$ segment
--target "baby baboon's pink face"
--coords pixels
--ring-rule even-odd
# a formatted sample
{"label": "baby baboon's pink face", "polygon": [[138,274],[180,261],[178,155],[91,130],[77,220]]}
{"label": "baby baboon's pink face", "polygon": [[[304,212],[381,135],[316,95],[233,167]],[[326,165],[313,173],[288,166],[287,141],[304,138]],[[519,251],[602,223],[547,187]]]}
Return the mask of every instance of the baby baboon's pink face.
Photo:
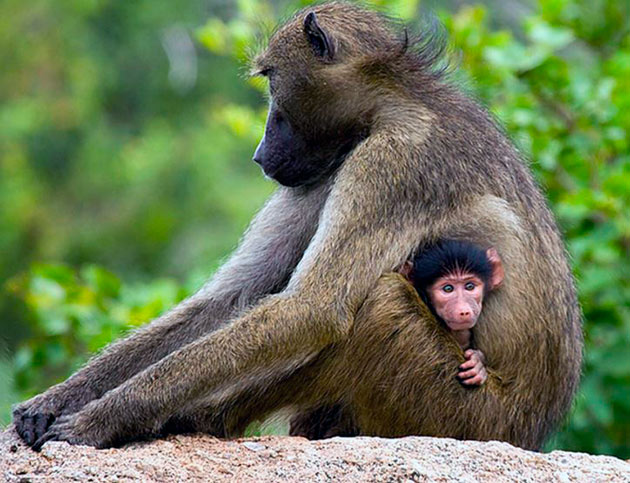
{"label": "baby baboon's pink face", "polygon": [[428,289],[428,295],[437,313],[444,321],[451,330],[460,330],[471,329],[476,323],[482,308],[484,292],[484,282],[476,275],[465,272],[453,272],[437,279]]}

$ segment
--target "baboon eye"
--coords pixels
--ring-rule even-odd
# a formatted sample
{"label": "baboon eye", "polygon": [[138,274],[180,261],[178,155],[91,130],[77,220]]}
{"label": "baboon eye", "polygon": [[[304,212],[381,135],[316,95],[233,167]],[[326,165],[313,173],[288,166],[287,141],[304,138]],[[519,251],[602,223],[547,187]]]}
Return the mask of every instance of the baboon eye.
{"label": "baboon eye", "polygon": [[453,292],[454,288],[451,284],[446,284],[442,289],[444,292],[449,293]]}
{"label": "baboon eye", "polygon": [[468,291],[472,291],[475,287],[475,284],[471,282],[467,282],[465,285],[465,289]]}
{"label": "baboon eye", "polygon": [[273,121],[278,125],[283,125],[285,121],[285,119],[283,115],[278,111],[280,110],[276,110],[273,116]]}
{"label": "baboon eye", "polygon": [[273,67],[266,67],[261,69],[255,74],[260,76],[269,77],[272,73],[274,69],[273,68]]}

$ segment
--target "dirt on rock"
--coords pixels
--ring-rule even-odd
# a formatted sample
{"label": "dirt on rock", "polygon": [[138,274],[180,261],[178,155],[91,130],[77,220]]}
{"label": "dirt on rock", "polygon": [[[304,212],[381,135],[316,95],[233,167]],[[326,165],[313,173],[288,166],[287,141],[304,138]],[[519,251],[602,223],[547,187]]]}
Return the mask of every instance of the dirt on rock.
{"label": "dirt on rock", "polygon": [[279,436],[232,440],[221,440],[205,435],[175,436],[162,440],[131,444],[122,448],[103,450],[57,442],[48,442],[38,454],[24,445],[11,429],[0,434],[0,480],[10,482],[64,482],[68,481],[123,482],[137,481],[148,482],[228,481],[233,482],[329,482],[442,481],[476,482],[527,481],[591,482],[630,481],[630,464],[614,457],[557,451],[545,454],[526,451],[501,442],[482,442],[422,437],[390,439],[368,437],[340,438],[312,442],[302,438]]}

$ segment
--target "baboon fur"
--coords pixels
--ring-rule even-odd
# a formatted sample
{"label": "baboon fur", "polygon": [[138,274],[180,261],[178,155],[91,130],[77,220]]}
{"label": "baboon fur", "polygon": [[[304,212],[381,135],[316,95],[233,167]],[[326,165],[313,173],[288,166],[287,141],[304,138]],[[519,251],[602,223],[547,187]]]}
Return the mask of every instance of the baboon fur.
{"label": "baboon fur", "polygon": [[[18,434],[36,449],[50,439],[103,447],[170,432],[205,431],[222,436],[239,436],[250,422],[285,407],[295,413],[293,433],[398,436],[413,434],[502,441],[537,450],[569,409],[579,379],[582,347],[581,318],[571,273],[557,226],[525,162],[484,109],[454,88],[439,68],[443,43],[425,34],[416,42],[381,15],[350,3],[329,3],[304,9],[274,33],[266,50],[257,57],[253,70],[270,77],[271,105],[265,135],[255,157],[267,174],[282,184],[253,221],[235,253],[201,291],[159,319],[107,348],[69,379],[15,408],[14,419]],[[421,247],[447,237],[497,248],[504,263],[505,283],[488,297],[475,330],[475,342],[487,357],[488,381],[481,387],[465,388],[455,378],[464,355],[453,338],[438,324],[409,283],[393,271]]]}

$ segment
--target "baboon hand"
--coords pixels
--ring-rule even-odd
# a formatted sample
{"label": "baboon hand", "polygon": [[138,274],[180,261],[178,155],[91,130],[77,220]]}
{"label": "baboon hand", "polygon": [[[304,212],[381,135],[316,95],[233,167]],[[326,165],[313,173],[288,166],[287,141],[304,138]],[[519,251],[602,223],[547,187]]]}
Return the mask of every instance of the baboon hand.
{"label": "baboon hand", "polygon": [[484,364],[485,362],[485,357],[483,353],[478,350],[469,349],[465,351],[464,355],[467,361],[460,365],[459,368],[458,378],[462,384],[469,386],[477,385],[478,386],[484,384],[487,378],[487,372]]}
{"label": "baboon hand", "polygon": [[109,418],[103,407],[102,400],[97,400],[88,404],[79,412],[60,416],[49,426],[48,430],[37,439],[32,446],[33,450],[39,451],[44,444],[49,441],[64,441],[76,445],[86,445],[101,448],[111,447],[123,441],[121,428],[115,417]]}
{"label": "baboon hand", "polygon": [[47,431],[36,440],[32,446],[34,451],[40,451],[42,446],[49,441],[66,441],[72,444],[82,444],[96,446],[93,442],[89,440],[77,430],[78,413],[61,416],[55,420],[53,424],[49,427]]}
{"label": "baboon hand", "polygon": [[75,412],[85,405],[91,398],[91,392],[86,389],[82,391],[80,396],[73,397],[69,390],[61,386],[55,386],[44,393],[34,397],[16,406],[13,411],[13,419],[16,432],[30,447],[45,434],[58,417]]}
{"label": "baboon hand", "polygon": [[49,427],[61,413],[62,409],[58,403],[54,398],[47,398],[45,394],[41,394],[16,406],[13,412],[13,419],[16,431],[21,438],[30,446],[42,435],[46,432]]}

